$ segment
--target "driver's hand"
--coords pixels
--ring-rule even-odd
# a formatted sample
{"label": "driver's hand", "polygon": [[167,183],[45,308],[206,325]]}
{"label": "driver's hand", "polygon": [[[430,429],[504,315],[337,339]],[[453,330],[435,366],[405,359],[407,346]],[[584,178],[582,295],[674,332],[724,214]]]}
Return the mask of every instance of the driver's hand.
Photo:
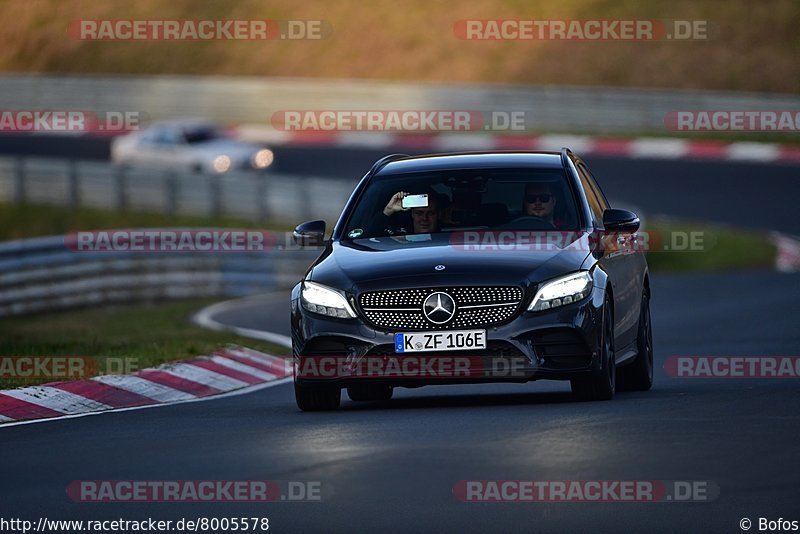
{"label": "driver's hand", "polygon": [[393,214],[404,210],[402,206],[402,199],[410,193],[400,191],[393,195],[387,204],[383,211],[384,215],[389,216]]}

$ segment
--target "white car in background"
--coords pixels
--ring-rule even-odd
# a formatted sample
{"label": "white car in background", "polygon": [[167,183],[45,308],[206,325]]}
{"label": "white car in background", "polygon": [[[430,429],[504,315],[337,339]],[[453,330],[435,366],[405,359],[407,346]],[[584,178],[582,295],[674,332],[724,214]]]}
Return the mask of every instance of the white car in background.
{"label": "white car in background", "polygon": [[206,121],[192,120],[153,123],[148,127],[114,139],[111,148],[111,160],[117,164],[220,174],[236,170],[245,170],[258,171],[266,169],[272,164],[274,157],[273,152],[266,147],[233,139],[221,126]]}

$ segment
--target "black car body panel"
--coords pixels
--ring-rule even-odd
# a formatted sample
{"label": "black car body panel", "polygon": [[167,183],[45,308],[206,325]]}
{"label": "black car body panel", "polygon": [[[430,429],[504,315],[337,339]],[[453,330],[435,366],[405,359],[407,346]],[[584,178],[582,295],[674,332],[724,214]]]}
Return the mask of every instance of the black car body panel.
{"label": "black car body panel", "polygon": [[[377,164],[356,187],[320,256],[310,267],[303,280],[291,292],[291,324],[295,364],[299,370],[310,359],[335,356],[352,363],[364,358],[402,359],[403,355],[395,353],[394,334],[401,330],[413,332],[416,328],[374,323],[368,316],[359,299],[370,292],[434,291],[447,289],[451,294],[459,288],[519,288],[521,297],[510,317],[495,323],[473,327],[486,329],[487,350],[447,352],[447,357],[468,353],[488,369],[497,367],[497,362],[513,357],[518,364],[514,373],[478,373],[469,377],[343,376],[309,376],[296,371],[295,384],[323,383],[335,387],[348,387],[368,380],[395,386],[415,387],[428,384],[497,381],[521,382],[543,378],[570,379],[598,372],[603,367],[600,356],[604,305],[613,307],[614,359],[620,365],[635,359],[637,330],[643,293],[649,292],[646,261],[643,252],[630,245],[636,241],[636,234],[608,236],[620,247],[611,251],[593,246],[603,235],[602,210],[610,207],[584,162],[566,150],[561,153],[477,153],[396,158]],[[348,238],[344,234],[349,217],[374,178],[440,171],[529,168],[563,171],[578,205],[578,226],[562,244],[531,253],[517,250],[468,251],[454,243],[452,234],[432,234],[423,240],[410,242],[401,237]],[[593,283],[589,294],[577,301],[544,311],[528,312],[528,307],[540,287],[547,282],[580,271],[589,271]],[[344,295],[357,316],[352,318],[329,317],[307,310],[301,303],[301,289],[305,281],[336,289]],[[448,328],[429,324],[416,330],[444,331]],[[445,352],[417,353],[434,357]]]}

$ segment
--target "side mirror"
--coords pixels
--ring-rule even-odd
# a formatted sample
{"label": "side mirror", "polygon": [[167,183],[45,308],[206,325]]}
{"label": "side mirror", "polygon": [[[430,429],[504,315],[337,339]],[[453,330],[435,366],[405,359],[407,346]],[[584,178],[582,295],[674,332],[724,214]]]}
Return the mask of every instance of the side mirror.
{"label": "side mirror", "polygon": [[603,223],[605,230],[609,232],[626,233],[634,233],[640,228],[640,221],[638,217],[635,213],[626,210],[618,209],[606,209],[603,214]]}
{"label": "side mirror", "polygon": [[317,246],[322,245],[326,228],[326,224],[324,220],[315,220],[302,223],[296,227],[292,234],[295,243],[301,246]]}

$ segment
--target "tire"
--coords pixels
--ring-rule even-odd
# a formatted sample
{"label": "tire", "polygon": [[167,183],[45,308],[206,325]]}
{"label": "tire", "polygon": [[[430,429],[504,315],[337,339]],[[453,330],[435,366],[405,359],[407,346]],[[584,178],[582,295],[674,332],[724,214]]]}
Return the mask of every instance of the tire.
{"label": "tire", "polygon": [[380,384],[364,384],[362,385],[354,386],[347,388],[348,397],[353,401],[359,402],[364,401],[386,401],[392,398],[393,392],[393,387],[391,386]]}
{"label": "tire", "polygon": [[616,371],[614,347],[614,337],[613,312],[608,295],[603,306],[603,329],[601,343],[601,369],[588,378],[571,379],[571,388],[574,396],[583,401],[591,401],[610,400],[614,396],[616,384]]}
{"label": "tire", "polygon": [[326,386],[322,385],[302,385],[295,382],[294,387],[297,406],[303,411],[328,411],[335,410],[339,407],[341,398],[341,389],[337,387]]}
{"label": "tire", "polygon": [[645,293],[642,298],[639,326],[637,337],[637,356],[634,362],[624,367],[619,370],[618,381],[619,389],[627,391],[646,391],[651,389],[653,382],[653,354],[652,331],[649,304],[649,296]]}

